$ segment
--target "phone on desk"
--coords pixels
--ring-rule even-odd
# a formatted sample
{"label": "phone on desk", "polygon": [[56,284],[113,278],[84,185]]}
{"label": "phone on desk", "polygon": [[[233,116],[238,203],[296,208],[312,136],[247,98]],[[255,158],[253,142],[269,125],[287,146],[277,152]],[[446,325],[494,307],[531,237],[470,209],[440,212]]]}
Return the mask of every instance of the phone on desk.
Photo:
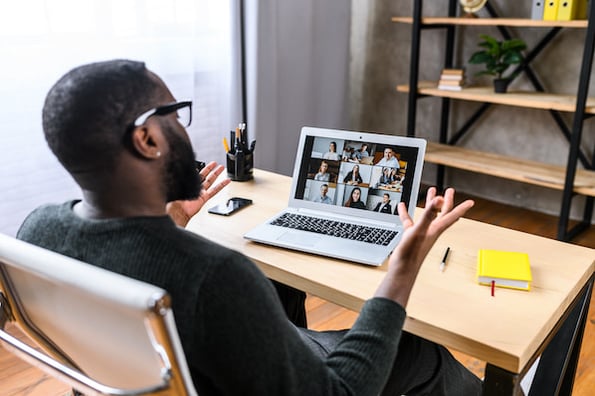
{"label": "phone on desk", "polygon": [[210,208],[208,210],[209,213],[221,215],[228,216],[251,204],[252,204],[253,200],[249,199],[237,197],[233,197],[228,200],[227,203],[223,203]]}

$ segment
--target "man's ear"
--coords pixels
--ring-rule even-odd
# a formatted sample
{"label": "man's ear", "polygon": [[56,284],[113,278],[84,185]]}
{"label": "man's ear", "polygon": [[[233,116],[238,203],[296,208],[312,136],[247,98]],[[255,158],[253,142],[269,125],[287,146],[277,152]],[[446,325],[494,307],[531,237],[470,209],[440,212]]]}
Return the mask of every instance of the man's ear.
{"label": "man's ear", "polygon": [[160,157],[163,150],[161,146],[163,141],[160,131],[155,126],[148,126],[146,124],[135,128],[132,132],[131,141],[133,150],[140,156],[149,159],[154,159]]}

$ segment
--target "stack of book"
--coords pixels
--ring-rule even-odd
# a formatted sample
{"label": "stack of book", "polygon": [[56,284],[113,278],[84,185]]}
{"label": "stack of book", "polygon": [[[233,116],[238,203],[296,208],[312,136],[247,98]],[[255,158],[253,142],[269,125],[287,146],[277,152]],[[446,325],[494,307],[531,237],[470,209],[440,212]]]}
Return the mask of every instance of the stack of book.
{"label": "stack of book", "polygon": [[440,79],[438,83],[438,89],[457,91],[461,91],[464,84],[465,77],[464,69],[443,69]]}

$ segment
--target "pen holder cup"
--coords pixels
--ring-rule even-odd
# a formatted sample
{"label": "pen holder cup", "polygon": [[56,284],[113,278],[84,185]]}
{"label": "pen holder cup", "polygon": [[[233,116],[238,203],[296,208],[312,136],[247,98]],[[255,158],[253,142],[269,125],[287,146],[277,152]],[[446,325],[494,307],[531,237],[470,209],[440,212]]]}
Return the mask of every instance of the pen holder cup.
{"label": "pen holder cup", "polygon": [[253,152],[244,152],[239,154],[228,152],[227,155],[227,173],[229,178],[233,181],[248,181],[253,179]]}

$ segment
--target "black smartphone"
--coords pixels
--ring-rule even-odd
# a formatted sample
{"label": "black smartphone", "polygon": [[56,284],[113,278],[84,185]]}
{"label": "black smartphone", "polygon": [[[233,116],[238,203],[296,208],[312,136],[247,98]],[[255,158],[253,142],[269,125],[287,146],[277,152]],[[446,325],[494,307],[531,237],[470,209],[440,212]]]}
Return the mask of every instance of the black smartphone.
{"label": "black smartphone", "polygon": [[228,216],[251,204],[252,204],[253,200],[249,199],[237,197],[233,197],[228,200],[226,204],[220,204],[215,206],[208,209],[208,212],[211,213],[221,215]]}

